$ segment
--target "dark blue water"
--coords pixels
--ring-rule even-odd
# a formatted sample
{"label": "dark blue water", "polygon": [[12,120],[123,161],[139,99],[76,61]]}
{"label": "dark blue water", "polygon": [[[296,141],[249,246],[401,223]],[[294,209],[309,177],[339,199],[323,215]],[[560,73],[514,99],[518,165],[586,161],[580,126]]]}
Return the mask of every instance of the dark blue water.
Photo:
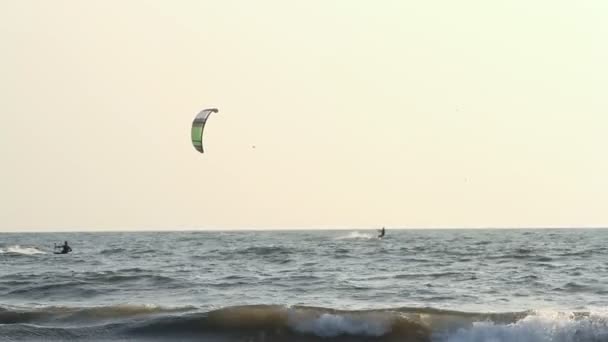
{"label": "dark blue water", "polygon": [[[608,341],[608,230],[565,229],[561,230],[388,230],[385,239],[377,239],[375,231],[187,232],[10,234],[0,234],[0,340],[120,340],[301,341],[329,340],[360,341]],[[53,244],[68,240],[74,251],[67,255],[53,255]]]}

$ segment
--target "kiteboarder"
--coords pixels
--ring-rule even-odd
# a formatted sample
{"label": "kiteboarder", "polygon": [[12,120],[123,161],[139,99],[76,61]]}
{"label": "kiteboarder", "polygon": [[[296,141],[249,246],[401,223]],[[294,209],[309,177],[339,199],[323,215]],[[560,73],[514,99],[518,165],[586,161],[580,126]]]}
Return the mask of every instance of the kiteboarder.
{"label": "kiteboarder", "polygon": [[378,238],[383,238],[385,235],[385,227],[382,227],[381,231],[380,229],[379,232]]}
{"label": "kiteboarder", "polygon": [[61,248],[61,251],[57,252],[54,253],[57,254],[66,254],[72,251],[71,247],[69,246],[67,241],[64,241],[64,244],[59,246],[55,245],[55,248]]}

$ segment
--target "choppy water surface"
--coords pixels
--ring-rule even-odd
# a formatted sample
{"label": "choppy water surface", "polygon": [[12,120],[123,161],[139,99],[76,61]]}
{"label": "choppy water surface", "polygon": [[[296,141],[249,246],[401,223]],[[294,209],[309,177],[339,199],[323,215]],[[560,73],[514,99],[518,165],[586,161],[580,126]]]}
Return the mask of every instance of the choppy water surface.
{"label": "choppy water surface", "polygon": [[[565,230],[388,230],[386,238],[377,239],[372,231],[204,232],[0,234],[0,340],[190,340],[223,341],[575,341],[608,341],[608,230],[569,229]],[[52,255],[53,244],[68,240],[75,252],[68,255]]]}

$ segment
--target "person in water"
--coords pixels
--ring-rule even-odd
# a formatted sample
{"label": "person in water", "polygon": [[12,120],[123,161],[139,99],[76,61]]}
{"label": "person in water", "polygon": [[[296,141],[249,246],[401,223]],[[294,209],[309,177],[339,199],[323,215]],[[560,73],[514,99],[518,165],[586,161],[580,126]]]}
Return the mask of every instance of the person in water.
{"label": "person in water", "polygon": [[378,238],[380,238],[384,237],[385,233],[385,227],[382,227],[382,228],[379,232]]}
{"label": "person in water", "polygon": [[56,247],[61,248],[63,249],[59,252],[62,254],[66,254],[72,251],[71,247],[69,246],[67,241],[64,241],[64,244]]}

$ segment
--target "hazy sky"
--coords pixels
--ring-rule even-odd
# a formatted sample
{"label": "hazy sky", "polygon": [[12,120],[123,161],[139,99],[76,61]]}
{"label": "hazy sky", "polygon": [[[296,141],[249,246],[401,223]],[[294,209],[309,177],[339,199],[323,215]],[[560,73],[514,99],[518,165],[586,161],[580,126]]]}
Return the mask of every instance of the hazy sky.
{"label": "hazy sky", "polygon": [[[91,229],[230,228],[467,227],[608,226],[608,2],[604,0],[354,1],[309,0],[305,1],[92,1],[0,0],[0,230]],[[190,142],[190,125],[198,110],[215,106],[221,110],[206,123],[205,155],[195,151]]]}

